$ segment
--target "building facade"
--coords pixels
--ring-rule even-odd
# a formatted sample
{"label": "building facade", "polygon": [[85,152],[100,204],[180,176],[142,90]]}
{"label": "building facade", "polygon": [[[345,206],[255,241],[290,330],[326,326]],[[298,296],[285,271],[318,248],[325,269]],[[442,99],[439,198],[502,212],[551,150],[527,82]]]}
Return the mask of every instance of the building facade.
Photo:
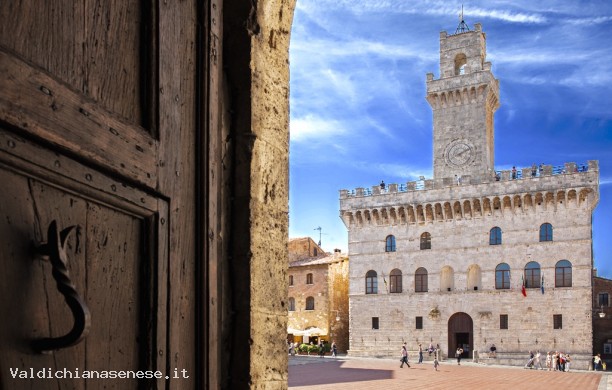
{"label": "building facade", "polygon": [[610,279],[594,276],[593,281],[593,354],[600,354],[602,359],[606,362],[610,370],[612,370],[612,280]]}
{"label": "building facade", "polygon": [[348,348],[348,274],[349,268],[348,257],[336,250],[333,255],[318,257],[303,258],[289,263],[288,320],[288,341],[300,343],[316,342],[320,339],[330,343],[335,341],[340,352],[345,352]]}
{"label": "building facade", "polygon": [[588,367],[592,350],[592,214],[599,198],[599,174],[597,160],[582,164],[566,163],[559,167],[543,165],[497,172],[494,167],[494,112],[499,106],[499,86],[486,59],[486,35],[477,23],[474,30],[451,35],[440,33],[440,79],[427,73],[427,99],[433,109],[433,178],[405,184],[340,191],[340,214],[349,232],[350,280],[349,284],[350,330],[349,355],[395,355],[404,340],[415,350],[418,344],[439,344],[444,354],[454,356],[456,346],[462,346],[466,357],[481,355],[495,343],[498,363],[523,364],[529,350],[560,351],[572,354],[575,368]]}

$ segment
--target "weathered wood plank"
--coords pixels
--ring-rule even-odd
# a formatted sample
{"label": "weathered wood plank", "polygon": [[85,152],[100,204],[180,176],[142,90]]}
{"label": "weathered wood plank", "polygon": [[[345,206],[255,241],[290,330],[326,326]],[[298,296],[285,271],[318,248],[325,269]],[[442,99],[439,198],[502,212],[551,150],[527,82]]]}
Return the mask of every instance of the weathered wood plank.
{"label": "weathered wood plank", "polygon": [[[141,55],[141,46],[146,47],[141,27],[147,22],[140,11],[141,0],[125,0],[65,2],[38,0],[21,1],[17,0],[0,2],[0,46],[6,47],[28,61],[35,64],[134,125],[144,125],[142,114],[146,107],[141,100],[141,84],[151,63]],[[17,31],[18,36],[30,39],[10,39]]]}
{"label": "weathered wood plank", "polygon": [[[89,201],[87,213],[86,241],[88,266],[87,271],[87,300],[92,316],[92,322],[86,350],[86,368],[93,370],[135,370],[142,369],[140,348],[148,348],[147,341],[140,338],[140,324],[141,306],[140,288],[148,292],[152,287],[141,281],[142,269],[150,264],[143,264],[142,245],[143,221],[93,203]],[[121,379],[109,380],[88,381],[88,389],[102,389],[115,388],[120,389],[139,388],[137,381]]]}
{"label": "weathered wood plank", "polygon": [[169,249],[169,314],[170,318],[168,331],[169,345],[168,356],[170,369],[186,370],[190,378],[170,380],[169,389],[194,388],[197,372],[195,362],[197,352],[194,341],[196,332],[196,311],[195,264],[196,258],[195,215],[196,151],[195,147],[196,135],[196,24],[197,14],[195,1],[159,3],[159,56],[160,92],[160,124],[159,128],[160,146],[159,160],[165,162],[159,166],[159,190],[170,198],[169,220],[170,224]]}
{"label": "weathered wood plank", "polygon": [[46,141],[57,147],[75,154],[81,158],[103,167],[131,180],[155,189],[157,185],[155,172],[157,161],[158,142],[142,129],[126,123],[80,94],[74,91],[39,69],[18,59],[0,47],[0,121],[4,121]]}

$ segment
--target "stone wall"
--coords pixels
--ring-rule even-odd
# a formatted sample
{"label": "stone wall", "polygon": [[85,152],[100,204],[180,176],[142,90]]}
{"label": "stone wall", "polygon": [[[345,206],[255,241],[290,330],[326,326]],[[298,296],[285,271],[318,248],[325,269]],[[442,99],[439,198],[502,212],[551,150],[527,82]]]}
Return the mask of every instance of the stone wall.
{"label": "stone wall", "polygon": [[[530,350],[559,350],[579,357],[575,367],[587,367],[592,347],[591,309],[592,281],[591,216],[598,199],[598,173],[594,168],[588,172],[512,181],[455,186],[429,190],[341,198],[341,214],[349,229],[350,279],[350,355],[395,355],[403,340],[416,348],[417,342],[440,344],[445,355],[450,347],[448,331],[449,319],[454,313],[467,313],[473,321],[473,348],[484,353],[493,342],[508,362],[517,362]],[[527,289],[527,298],[520,293],[525,264],[531,261],[539,262],[544,280],[544,295],[539,288]],[[572,287],[555,287],[555,264],[564,258],[572,262]],[[508,291],[495,289],[495,267],[503,262],[510,266],[511,287]],[[382,274],[388,275],[395,269],[402,271],[402,293],[388,293]],[[428,293],[415,293],[415,272],[420,266],[428,270]],[[378,294],[365,294],[365,275],[370,270],[377,271]],[[553,225],[553,241],[539,242],[539,228],[545,222]],[[494,226],[502,229],[502,245],[489,245],[489,232]],[[431,233],[431,249],[420,250],[420,235],[425,232]],[[389,234],[396,237],[396,252],[385,252],[385,239]],[[553,329],[553,317],[562,314],[562,329]],[[500,329],[501,314],[508,315],[508,329]],[[423,329],[416,330],[416,316],[423,318]],[[372,317],[379,317],[379,329],[372,329]],[[443,268],[448,272],[447,278],[442,277]]]}

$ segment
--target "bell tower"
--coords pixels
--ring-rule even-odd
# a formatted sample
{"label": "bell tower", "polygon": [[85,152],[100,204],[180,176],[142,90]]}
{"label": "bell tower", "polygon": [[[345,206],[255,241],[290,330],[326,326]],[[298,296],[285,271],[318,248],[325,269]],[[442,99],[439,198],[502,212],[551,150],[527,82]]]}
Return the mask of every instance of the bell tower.
{"label": "bell tower", "polygon": [[469,29],[461,16],[461,22],[455,34],[449,35],[444,31],[440,33],[440,77],[435,81],[432,73],[427,73],[427,99],[433,109],[433,165],[434,179],[451,178],[468,175],[475,179],[492,174],[494,167],[494,113],[499,106],[499,84],[491,72],[491,63],[486,61],[486,36],[479,24],[475,24],[473,32]]}

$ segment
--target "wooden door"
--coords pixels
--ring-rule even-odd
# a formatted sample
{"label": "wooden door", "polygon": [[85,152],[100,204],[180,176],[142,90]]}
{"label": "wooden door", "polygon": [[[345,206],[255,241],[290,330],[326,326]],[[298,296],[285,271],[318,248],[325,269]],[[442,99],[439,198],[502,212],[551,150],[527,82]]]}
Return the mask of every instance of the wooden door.
{"label": "wooden door", "polygon": [[473,320],[467,313],[459,312],[454,314],[449,318],[448,325],[448,356],[454,356],[458,346],[461,346],[464,350],[463,357],[471,357],[473,352]]}
{"label": "wooden door", "polygon": [[[204,289],[198,282],[196,253],[202,251],[196,239],[196,162],[206,160],[206,151],[198,146],[198,105],[206,106],[205,98],[198,94],[202,76],[197,73],[197,52],[202,48],[197,29],[199,11],[195,1],[86,0],[82,1],[15,0],[0,2],[0,209],[0,389],[76,389],[195,388],[198,378],[195,341],[198,322],[199,297]],[[47,230],[54,220],[60,231],[75,225],[64,246],[69,281],[89,312],[89,324],[81,342],[42,354],[32,349],[32,341],[69,334],[75,320],[65,298],[58,290],[50,262],[40,255],[37,247],[50,240]],[[137,370],[160,371],[163,378],[120,378]]]}

